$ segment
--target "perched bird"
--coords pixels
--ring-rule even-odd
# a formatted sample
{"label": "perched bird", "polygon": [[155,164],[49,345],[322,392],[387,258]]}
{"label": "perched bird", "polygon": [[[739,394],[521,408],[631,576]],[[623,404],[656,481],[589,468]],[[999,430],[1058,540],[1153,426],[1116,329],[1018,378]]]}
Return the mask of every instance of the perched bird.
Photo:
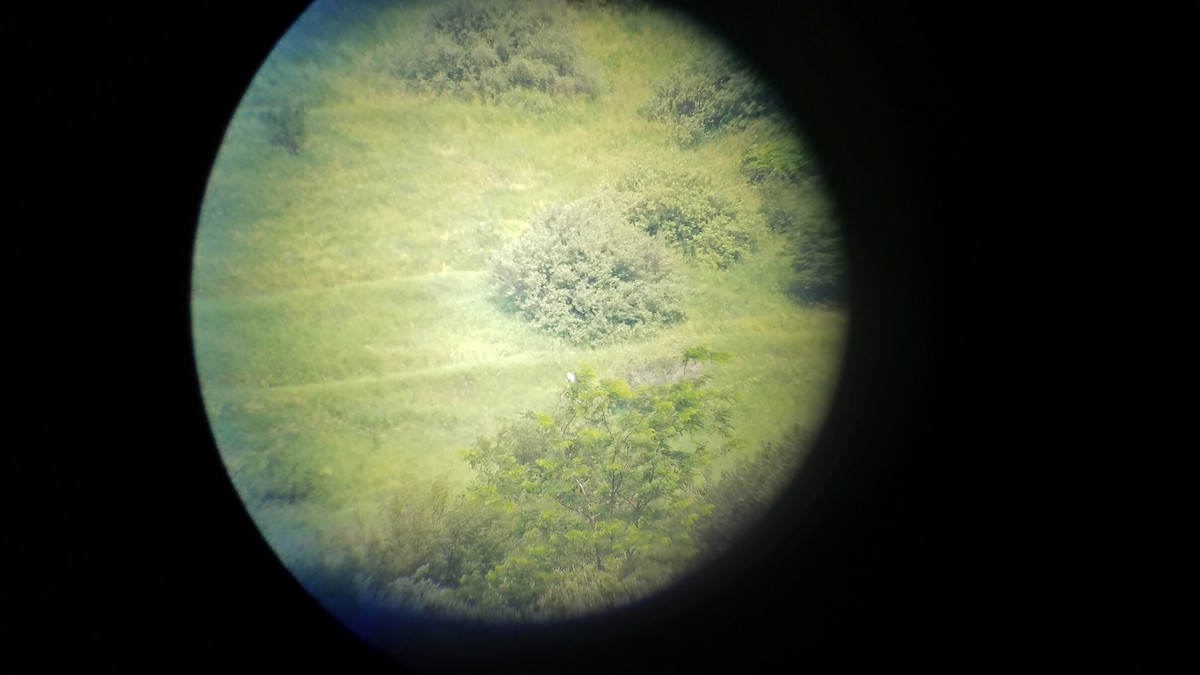
{"label": "perched bird", "polygon": [[573,372],[568,371],[566,376],[569,383],[573,383],[577,380]]}

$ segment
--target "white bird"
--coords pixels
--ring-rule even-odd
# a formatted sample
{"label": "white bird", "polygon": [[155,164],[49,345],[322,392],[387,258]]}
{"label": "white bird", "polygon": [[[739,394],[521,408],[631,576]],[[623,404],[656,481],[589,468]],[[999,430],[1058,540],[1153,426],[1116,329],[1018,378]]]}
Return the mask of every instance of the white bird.
{"label": "white bird", "polygon": [[573,372],[568,371],[567,374],[567,379],[569,383],[573,383],[577,380]]}

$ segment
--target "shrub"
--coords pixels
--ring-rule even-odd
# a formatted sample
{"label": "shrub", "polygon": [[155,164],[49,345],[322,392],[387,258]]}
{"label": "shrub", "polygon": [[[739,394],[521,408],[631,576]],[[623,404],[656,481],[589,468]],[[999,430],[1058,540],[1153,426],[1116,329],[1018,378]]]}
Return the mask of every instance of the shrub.
{"label": "shrub", "polygon": [[654,358],[635,359],[624,368],[621,374],[623,379],[628,382],[630,386],[634,388],[651,385],[671,384],[680,380],[698,376],[703,370],[703,364],[697,361],[683,361],[677,358],[653,357]]}
{"label": "shrub", "polygon": [[493,1],[460,0],[434,13],[430,19],[426,39],[416,47],[413,55],[397,68],[397,73],[417,89],[493,100],[513,89],[535,90],[551,94],[594,93],[595,82],[580,45],[563,13],[544,3],[516,0]]}
{"label": "shrub", "polygon": [[383,586],[397,579],[427,580],[446,588],[456,588],[461,577],[474,570],[490,568],[501,561],[513,535],[514,524],[511,515],[485,492],[452,495],[443,479],[427,482],[407,477],[382,507],[379,526],[371,528],[361,527],[351,541],[340,542],[344,560],[352,574],[364,575],[373,586]]}
{"label": "shrub", "polygon": [[830,217],[805,221],[793,230],[790,238],[789,249],[793,257],[793,270],[797,274],[790,291],[803,302],[817,304],[840,304],[844,299],[843,289],[846,276],[846,267],[838,223]]}
{"label": "shrub", "polygon": [[838,304],[843,301],[846,266],[840,229],[832,204],[821,185],[819,176],[811,175],[797,180],[788,177],[784,169],[770,171],[756,186],[761,200],[760,212],[770,230],[787,238],[787,253],[792,259],[792,268],[796,275],[789,290],[795,298],[802,302],[816,304]]}
{"label": "shrub", "polygon": [[594,344],[634,337],[652,328],[683,319],[679,306],[680,292],[674,281],[672,257],[658,241],[623,224],[615,214],[593,202],[578,202],[551,208],[534,218],[531,226],[499,253],[490,266],[494,288],[521,317],[548,333],[581,344]]}
{"label": "shrub", "polygon": [[[532,618],[568,616],[644,595],[688,569],[697,551],[692,536],[694,522],[710,509],[699,497],[698,484],[703,480],[712,457],[742,445],[733,435],[732,415],[736,395],[711,385],[706,373],[665,384],[634,388],[622,379],[601,379],[590,368],[582,367],[563,392],[557,409],[549,412],[530,412],[492,438],[482,438],[463,454],[480,477],[476,488],[506,499],[523,522],[520,537],[506,559],[463,585],[463,596],[488,608]],[[704,361],[716,355],[697,347],[690,356]]]}
{"label": "shrub", "polygon": [[642,169],[627,175],[615,185],[626,221],[650,235],[661,238],[680,253],[703,263],[725,270],[740,261],[753,249],[756,215],[748,209],[740,208],[736,199],[716,188],[711,182],[693,174]]}
{"label": "shrub", "polygon": [[771,178],[756,187],[761,199],[759,211],[770,231],[777,234],[789,234],[795,230],[797,225],[810,217],[808,204],[798,187],[792,183]]}
{"label": "shrub", "polygon": [[385,615],[405,616],[415,610],[430,615],[467,616],[478,613],[478,608],[463,603],[456,592],[464,576],[501,564],[514,536],[513,516],[484,490],[451,496],[444,480],[429,482],[407,476],[381,510],[382,520],[374,526],[358,525],[331,529],[322,537],[317,553],[297,570],[297,577],[322,603],[344,621],[376,620]]}
{"label": "shrub", "polygon": [[759,213],[763,216],[770,231],[779,234],[789,235],[809,221],[820,220],[831,220],[835,218],[834,206],[818,175],[796,182],[772,175],[753,187],[760,197]]}
{"label": "shrub", "polygon": [[792,134],[775,140],[756,144],[745,150],[742,159],[742,172],[752,184],[761,184],[771,178],[794,183],[813,173],[813,162],[798,139]]}
{"label": "shrub", "polygon": [[746,530],[750,526],[763,517],[797,470],[806,451],[806,446],[798,430],[793,430],[782,442],[765,444],[757,454],[741,459],[716,481],[706,483],[702,490],[702,498],[712,504],[712,509],[697,520],[694,529],[696,541],[702,552],[711,557],[726,552]]}
{"label": "shrub", "polygon": [[689,146],[730,129],[742,129],[750,120],[767,114],[771,110],[770,89],[732,55],[722,48],[714,47],[695,60],[677,68],[655,84],[653,97],[642,107],[642,114],[651,119],[667,123],[675,140],[681,145]]}

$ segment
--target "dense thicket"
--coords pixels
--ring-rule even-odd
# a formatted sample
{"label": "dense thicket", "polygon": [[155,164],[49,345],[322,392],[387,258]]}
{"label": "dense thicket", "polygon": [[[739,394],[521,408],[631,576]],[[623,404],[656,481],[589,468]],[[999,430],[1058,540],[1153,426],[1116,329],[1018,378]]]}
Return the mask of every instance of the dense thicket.
{"label": "dense thicket", "polygon": [[549,94],[594,93],[596,80],[562,8],[529,0],[460,0],[432,13],[423,41],[395,68],[398,74],[417,89],[493,100],[511,90],[533,90]]}
{"label": "dense thicket", "polygon": [[771,90],[728,50],[714,46],[695,59],[682,64],[654,84],[654,95],[642,108],[642,114],[650,119],[665,122],[675,140],[682,145],[689,146],[728,130],[744,128],[749,121],[772,112]]}
{"label": "dense thicket", "polygon": [[742,172],[751,183],[758,185],[770,182],[798,183],[803,179],[814,174],[816,168],[813,160],[795,133],[776,132],[771,139],[753,144],[742,155]]}
{"label": "dense thicket", "polygon": [[730,395],[710,385],[706,375],[633,389],[622,379],[599,379],[592,370],[582,369],[564,393],[562,405],[552,413],[532,413],[466,452],[468,460],[479,473],[480,488],[500,496],[517,515],[519,538],[505,562],[463,581],[487,608],[505,613],[562,616],[641,596],[666,583],[683,571],[698,551],[691,533],[695,521],[709,510],[698,489],[711,457],[728,447],[709,448],[697,433],[728,439],[732,432]]}
{"label": "dense thicket", "polygon": [[638,336],[655,327],[681,320],[680,290],[673,277],[673,257],[658,240],[623,223],[615,214],[588,201],[555,206],[534,217],[531,225],[494,258],[490,270],[494,289],[518,315],[544,332],[581,344],[597,344]]}
{"label": "dense thicket", "polygon": [[626,221],[640,230],[659,238],[684,255],[704,264],[725,269],[744,259],[754,247],[759,214],[697,174],[680,171],[665,171],[642,168],[628,174],[615,184],[619,204]]}
{"label": "dense thicket", "polygon": [[760,200],[759,211],[770,231],[784,236],[787,241],[786,249],[795,275],[789,290],[796,299],[808,304],[836,304],[845,301],[846,264],[840,227],[833,206],[824,188],[815,163],[794,131],[781,130],[774,133],[767,140],[754,144],[742,154],[742,173],[758,193]]}
{"label": "dense thicket", "polygon": [[796,275],[790,290],[801,301],[814,304],[839,304],[845,301],[846,263],[842,245],[839,224],[833,218],[819,218],[799,222],[790,234],[788,249],[792,257],[792,267]]}
{"label": "dense thicket", "polygon": [[756,185],[761,201],[760,212],[770,230],[786,238],[786,253],[791,259],[791,266],[795,274],[788,291],[799,301],[810,304],[836,304],[845,300],[844,289],[847,273],[841,229],[832,205],[823,190],[819,177],[803,174],[797,179],[789,178],[787,173],[777,172],[768,175]]}

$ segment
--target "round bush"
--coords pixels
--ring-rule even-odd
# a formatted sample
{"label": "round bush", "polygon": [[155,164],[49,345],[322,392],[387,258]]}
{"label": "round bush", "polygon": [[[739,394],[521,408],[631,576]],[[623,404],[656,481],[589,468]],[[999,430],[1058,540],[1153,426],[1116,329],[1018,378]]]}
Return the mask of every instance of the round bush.
{"label": "round bush", "polygon": [[496,256],[490,269],[494,287],[515,312],[541,330],[579,344],[596,344],[634,337],[653,328],[681,320],[680,291],[673,278],[674,264],[670,253],[659,241],[622,223],[616,214],[592,201],[555,206],[536,216],[529,227]]}

